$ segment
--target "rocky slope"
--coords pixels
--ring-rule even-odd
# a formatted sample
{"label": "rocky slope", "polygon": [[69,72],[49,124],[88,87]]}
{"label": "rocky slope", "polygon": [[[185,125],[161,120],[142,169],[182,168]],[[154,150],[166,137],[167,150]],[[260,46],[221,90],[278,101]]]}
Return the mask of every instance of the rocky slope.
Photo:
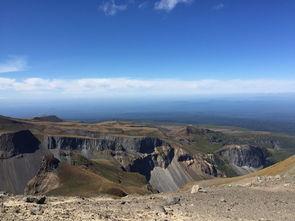
{"label": "rocky slope", "polygon": [[37,172],[40,166],[41,162],[44,152],[40,147],[40,142],[30,131],[26,130],[24,131],[20,131],[13,133],[2,133],[0,136],[0,189],[3,190],[15,193],[23,193],[25,187],[27,183]]}
{"label": "rocky slope", "polygon": [[52,155],[45,155],[42,160],[41,164],[37,173],[26,185],[24,192],[27,194],[36,195],[34,194],[46,193],[50,192],[52,190],[56,189],[60,185],[60,181],[58,176],[54,171],[58,168],[60,161],[57,159]]}
{"label": "rocky slope", "polygon": [[[0,140],[0,189],[16,193],[23,193],[26,186],[26,192],[34,194],[51,193],[72,195],[89,190],[87,194],[112,193],[119,194],[175,191],[185,184],[192,181],[242,174],[254,170],[259,169],[269,164],[268,158],[271,153],[271,148],[249,144],[242,144],[241,140],[229,139],[229,135],[216,131],[188,126],[179,126],[163,125],[159,126],[129,123],[130,122],[106,122],[94,124],[88,124],[73,122],[53,122],[33,120],[15,120],[5,118],[0,126],[1,131]],[[89,183],[96,183],[90,187]]]}
{"label": "rocky slope", "polygon": [[[9,221],[16,220],[76,220],[112,220],[116,221],[127,220],[166,220],[227,221],[233,220],[250,221],[264,220],[275,221],[294,221],[295,193],[295,178],[286,180],[283,176],[279,179],[276,179],[259,182],[254,186],[231,185],[221,186],[204,186],[199,191],[192,193],[190,189],[185,191],[177,192],[146,195],[141,196],[137,195],[130,195],[117,199],[105,196],[85,198],[77,197],[47,197],[45,204],[29,203],[27,197],[19,196],[8,196],[4,194],[0,195],[0,220],[5,220]],[[267,182],[268,188],[264,188]],[[260,177],[262,181],[265,177]]]}

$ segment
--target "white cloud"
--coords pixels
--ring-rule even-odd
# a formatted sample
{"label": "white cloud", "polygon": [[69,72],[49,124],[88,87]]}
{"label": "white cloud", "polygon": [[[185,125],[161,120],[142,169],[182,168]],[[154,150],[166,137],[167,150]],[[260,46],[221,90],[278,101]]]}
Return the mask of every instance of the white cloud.
{"label": "white cloud", "polygon": [[216,11],[221,10],[224,8],[224,4],[223,3],[219,3],[221,4],[218,4],[214,6],[213,5],[213,10],[218,10]]}
{"label": "white cloud", "polygon": [[0,74],[2,73],[6,73],[15,72],[24,71],[27,67],[27,62],[25,58],[24,57],[12,56],[14,57],[10,57],[6,60],[2,62],[0,62]]}
{"label": "white cloud", "polygon": [[194,0],[160,0],[155,3],[155,9],[158,10],[164,10],[169,12],[170,11],[176,7],[178,5],[176,4],[185,3],[190,3]]}
{"label": "white cloud", "polygon": [[14,84],[16,83],[15,79],[5,78],[0,78],[0,91],[3,90],[1,91],[5,90],[9,90],[14,89]]}
{"label": "white cloud", "polygon": [[[99,10],[104,11],[105,15],[112,16],[116,14],[117,12],[127,10],[128,6],[136,4],[138,9],[143,9],[149,6],[149,1],[137,2],[135,0],[131,0],[125,1],[125,3],[120,5],[116,3],[116,0],[106,0],[99,6]],[[183,3],[186,4],[191,3],[195,0],[157,0],[154,4],[154,9],[159,10],[163,10],[168,12],[172,10],[179,4]]]}
{"label": "white cloud", "polygon": [[277,93],[295,93],[295,80],[254,79],[246,80],[237,79],[227,80],[216,80],[212,79],[196,80],[157,79],[149,80],[122,78],[93,78],[73,79],[69,80],[65,79],[54,79],[30,78],[19,80],[11,78],[0,78],[0,93],[4,93],[8,96],[14,96],[19,97],[23,95],[42,96],[46,95],[46,97],[57,98],[82,97],[89,98],[120,97],[163,96],[161,97],[177,96],[195,96],[199,95],[244,94]]}
{"label": "white cloud", "polygon": [[115,0],[110,0],[106,1],[99,6],[99,9],[103,11],[105,14],[106,15],[111,16],[115,15],[118,11],[123,11],[127,9],[127,5],[120,5],[116,4]]}

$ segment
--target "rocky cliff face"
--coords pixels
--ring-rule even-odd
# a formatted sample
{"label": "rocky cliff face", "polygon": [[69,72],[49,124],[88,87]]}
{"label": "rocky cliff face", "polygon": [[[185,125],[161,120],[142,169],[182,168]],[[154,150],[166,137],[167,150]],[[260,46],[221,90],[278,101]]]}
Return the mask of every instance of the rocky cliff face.
{"label": "rocky cliff face", "polygon": [[151,184],[153,188],[161,192],[175,191],[188,182],[194,180],[198,180],[212,177],[222,175],[211,162],[206,160],[206,155],[193,155],[181,148],[177,147],[166,146],[162,146],[157,148],[152,154],[145,156],[134,161],[130,167],[130,170],[134,172],[138,172],[146,177],[147,181]]}
{"label": "rocky cliff face", "polygon": [[217,170],[214,165],[208,162],[202,157],[198,157],[191,155],[183,150],[179,147],[175,147],[163,140],[155,137],[112,136],[108,135],[109,136],[100,136],[96,138],[78,137],[69,137],[49,136],[45,138],[45,145],[57,158],[62,159],[62,154],[69,151],[79,151],[84,156],[90,159],[94,156],[96,152],[108,151],[121,165],[126,171],[141,173],[151,185],[154,190],[161,192],[174,191],[176,190],[187,182],[192,180],[218,176]]}
{"label": "rocky cliff face", "polygon": [[40,143],[39,140],[28,130],[24,130],[22,131],[11,133],[5,133],[0,135],[0,159],[6,159],[20,154],[29,153],[34,153],[37,149],[38,151]]}
{"label": "rocky cliff face", "polygon": [[80,152],[83,156],[89,159],[95,158],[97,153],[106,152],[119,162],[125,170],[129,171],[131,162],[140,158],[146,157],[154,152],[156,148],[162,146],[167,145],[165,141],[155,137],[122,136],[112,135],[99,135],[94,138],[92,137],[77,137],[55,136],[46,136],[43,143],[46,148],[52,152],[57,159],[62,160],[66,159],[70,161],[69,153],[72,151]]}
{"label": "rocky cliff face", "polygon": [[[164,192],[175,191],[188,182],[195,180],[207,179],[216,176],[220,175],[216,168],[213,164],[206,160],[206,157],[201,155],[192,155],[180,148],[175,148],[172,155],[170,153],[169,163],[163,164],[154,164],[154,166],[150,171],[150,176],[149,182],[152,186],[152,187],[160,192]],[[160,161],[167,162],[165,158],[160,157]]]}
{"label": "rocky cliff face", "polygon": [[246,145],[227,145],[215,153],[219,156],[237,169],[239,173],[244,174],[248,171],[251,171],[256,170],[265,166],[269,163],[267,159],[268,155],[267,151],[264,149],[256,146]]}
{"label": "rocky cliff face", "polygon": [[157,167],[166,169],[171,163],[174,158],[175,152],[174,154],[175,149],[170,146],[161,146],[163,147],[158,147],[153,153],[144,155],[135,160],[130,164],[129,169],[132,172],[137,172],[145,176],[148,182],[149,181],[150,181],[152,174],[151,174],[153,169]]}
{"label": "rocky cliff face", "polygon": [[119,151],[123,151],[143,153],[151,153],[154,151],[155,147],[163,145],[164,141],[157,138],[151,137],[145,137],[117,136],[108,135],[104,136],[100,136],[95,138],[83,137],[67,137],[53,136],[49,136],[45,138],[45,143],[48,149],[74,150],[81,150],[79,151],[85,150],[102,151],[106,150]]}
{"label": "rocky cliff face", "polygon": [[[4,134],[0,137],[3,144],[1,147],[3,161],[1,163],[3,173],[2,175],[4,180],[8,180],[9,184],[2,182],[2,187],[6,186],[10,186],[13,192],[22,192],[28,181],[26,192],[31,194],[44,193],[59,185],[58,184],[58,177],[50,169],[55,169],[48,161],[44,161],[44,154],[52,153],[56,161],[67,161],[71,164],[71,152],[73,151],[80,154],[89,159],[95,159],[98,153],[106,152],[114,159],[118,162],[125,171],[136,172],[143,175],[151,186],[153,190],[160,192],[174,191],[183,185],[190,181],[204,179],[224,175],[214,164],[214,160],[210,159],[204,154],[193,155],[185,150],[180,146],[170,144],[166,141],[157,137],[108,135],[100,135],[94,138],[82,136],[57,136],[45,135],[43,141],[39,142],[30,131],[21,131],[10,134]],[[218,155],[227,160],[234,165],[241,166],[257,167],[264,162],[259,161],[264,157],[251,148],[228,148],[218,151]],[[13,170],[16,166],[18,168],[16,174],[21,177],[22,181],[17,181],[17,176],[12,176]],[[26,168],[24,173],[20,175],[21,167]],[[35,160],[29,164],[28,159]]]}

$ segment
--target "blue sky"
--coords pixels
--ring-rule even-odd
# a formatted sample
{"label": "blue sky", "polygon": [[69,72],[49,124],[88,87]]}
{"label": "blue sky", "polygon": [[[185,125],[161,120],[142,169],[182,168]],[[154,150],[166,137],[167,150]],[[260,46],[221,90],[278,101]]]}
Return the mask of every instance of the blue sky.
{"label": "blue sky", "polygon": [[165,96],[173,95],[194,95],[211,93],[215,94],[256,93],[295,93],[295,0],[156,0],[152,1],[138,0],[74,0],[0,0],[0,98],[32,94],[46,95],[55,97],[61,94],[65,96],[86,96],[109,95],[110,90],[114,96],[141,94],[148,91],[153,95],[161,94]]}

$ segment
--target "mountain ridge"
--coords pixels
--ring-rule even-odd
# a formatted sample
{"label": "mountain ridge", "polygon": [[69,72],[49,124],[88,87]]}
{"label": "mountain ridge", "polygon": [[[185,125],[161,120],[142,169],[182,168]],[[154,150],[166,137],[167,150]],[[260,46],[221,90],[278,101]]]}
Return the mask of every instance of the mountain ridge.
{"label": "mountain ridge", "polygon": [[[188,182],[199,180],[240,175],[265,167],[272,163],[276,157],[293,154],[288,150],[292,150],[291,143],[295,141],[290,138],[287,143],[281,136],[264,133],[215,128],[217,129],[200,128],[195,125],[181,125],[165,124],[159,125],[131,122],[110,121],[90,124],[70,121],[56,122],[22,119],[2,118],[6,122],[1,125],[0,135],[24,133],[23,131],[28,131],[40,143],[34,151],[8,155],[7,159],[0,159],[0,171],[11,171],[5,178],[9,180],[13,170],[13,165],[18,164],[25,166],[28,159],[34,159],[36,166],[33,170],[29,170],[21,185],[13,184],[8,185],[0,181],[0,189],[20,193],[26,191],[31,193],[48,194],[59,188],[59,195],[63,192],[67,185],[74,185],[71,181],[66,179],[64,171],[68,170],[82,177],[84,173],[96,180],[100,176],[99,180],[104,179],[110,181],[110,192],[106,189],[101,192],[98,187],[96,193],[109,193],[120,194],[176,191]],[[51,155],[60,163],[51,171],[42,167],[43,159]],[[236,145],[236,149],[244,148],[242,152],[235,150],[226,155],[219,153],[231,145]],[[252,156],[259,158],[259,163],[249,162]],[[73,192],[66,194],[84,193],[76,188]],[[46,188],[46,182],[55,181]],[[128,176],[131,180],[135,179],[131,183],[126,181]],[[251,169],[241,171],[247,166]],[[137,183],[136,180],[141,180],[146,179]],[[19,181],[13,179],[12,183]],[[286,145],[289,141],[290,147]],[[6,146],[0,143],[1,147]],[[101,167],[105,170],[97,169]],[[143,177],[138,179],[134,177]],[[17,190],[13,186],[17,186]]]}

